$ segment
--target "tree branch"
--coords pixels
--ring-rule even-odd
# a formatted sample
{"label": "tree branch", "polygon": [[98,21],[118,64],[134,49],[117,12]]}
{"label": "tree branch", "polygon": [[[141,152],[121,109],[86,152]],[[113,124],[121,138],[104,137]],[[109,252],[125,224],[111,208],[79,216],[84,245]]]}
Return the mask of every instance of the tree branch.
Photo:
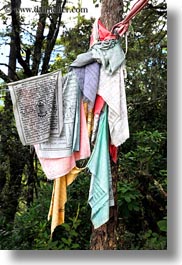
{"label": "tree branch", "polygon": [[[56,42],[57,37],[59,32],[59,29],[61,24],[62,12],[59,14],[53,14],[52,16],[51,23],[49,28],[49,32],[47,36],[47,40],[46,45],[45,55],[43,59],[42,71],[40,72],[43,74],[47,72],[49,67],[49,63],[51,55],[51,53],[53,49]],[[57,0],[56,3],[56,9],[59,10],[63,10],[65,5],[67,1],[68,0]]]}
{"label": "tree branch", "polygon": [[26,62],[27,61],[24,61],[21,55],[21,47],[20,30],[20,24],[19,13],[17,12],[17,8],[20,7],[21,3],[21,0],[11,0],[11,7],[12,13],[11,11],[12,23],[12,32],[15,44],[16,52],[16,56],[20,65],[22,66],[24,71],[27,76],[32,76],[32,73],[29,67]]}
{"label": "tree branch", "polygon": [[5,66],[9,68],[9,70],[13,72],[13,73],[17,78],[18,81],[19,79],[19,78],[17,74],[10,65],[9,65],[5,63],[0,63],[1,66]]}
{"label": "tree branch", "polygon": [[[40,63],[41,59],[41,51],[44,39],[44,31],[46,23],[47,14],[40,14],[39,17],[38,25],[37,26],[36,37],[34,45],[34,49],[32,59],[33,60],[32,69],[33,75],[37,75],[38,73]],[[48,5],[48,0],[41,0],[41,7],[47,7]]]}
{"label": "tree branch", "polygon": [[12,81],[14,80],[12,80],[7,76],[9,75],[6,75],[0,68],[0,78],[6,82],[7,83]]}
{"label": "tree branch", "polygon": [[147,9],[154,10],[157,14],[161,16],[162,15],[166,15],[167,13],[167,4],[162,4],[164,3],[155,6],[150,3],[149,3],[146,8]]}
{"label": "tree branch", "polygon": [[139,105],[148,104],[146,105],[157,103],[155,102],[160,102],[167,101],[166,96],[167,95],[162,95],[161,97],[157,98],[154,100],[149,100],[141,102],[132,102],[128,103],[128,107],[130,107]]}

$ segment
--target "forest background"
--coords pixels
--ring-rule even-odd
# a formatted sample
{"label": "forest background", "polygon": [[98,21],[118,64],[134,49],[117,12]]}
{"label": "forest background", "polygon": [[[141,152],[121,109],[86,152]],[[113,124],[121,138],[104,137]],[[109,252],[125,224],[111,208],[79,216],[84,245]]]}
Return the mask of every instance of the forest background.
{"label": "forest background", "polygon": [[[166,1],[160,1],[152,0],[147,7],[133,19],[129,30],[127,58],[126,62],[127,70],[126,89],[130,131],[130,138],[120,149],[118,163],[118,193],[117,250],[130,250],[153,249],[162,250],[167,248],[167,10]],[[86,172],[81,173],[75,182],[68,189],[68,201],[66,207],[66,223],[56,229],[51,241],[50,236],[50,223],[47,219],[52,189],[52,183],[47,180],[31,148],[22,146],[17,135],[10,96],[8,93],[1,92],[0,122],[0,249],[52,249],[56,250],[77,249],[86,250],[90,248],[90,240],[92,232],[92,227],[90,219],[90,209],[87,203],[90,180],[90,175]],[[66,73],[69,65],[79,54],[87,51],[89,47],[89,39],[94,18],[86,19],[81,13],[77,13],[75,26],[71,29],[67,27],[60,16],[53,14],[41,14],[28,25],[25,21],[26,13],[16,13],[14,17],[16,21],[10,21],[10,15],[1,11],[1,18],[7,30],[0,32],[1,43],[10,44],[9,64],[5,66],[1,58],[0,65],[7,67],[7,72],[0,70],[1,90],[7,88],[6,84],[11,80],[15,80],[59,69]],[[129,11],[129,2],[135,1],[124,1],[124,15]],[[10,4],[20,5],[20,1],[12,0]],[[45,29],[45,36],[41,39],[39,34]],[[12,29],[16,34],[16,43],[14,43]],[[18,43],[19,47],[15,52],[12,47]],[[42,0],[41,3],[44,7],[48,1]],[[122,45],[125,50],[125,42],[123,38]],[[66,1],[61,1],[62,5],[67,4]],[[54,5],[60,1],[53,1]],[[56,37],[54,42],[50,40]]]}

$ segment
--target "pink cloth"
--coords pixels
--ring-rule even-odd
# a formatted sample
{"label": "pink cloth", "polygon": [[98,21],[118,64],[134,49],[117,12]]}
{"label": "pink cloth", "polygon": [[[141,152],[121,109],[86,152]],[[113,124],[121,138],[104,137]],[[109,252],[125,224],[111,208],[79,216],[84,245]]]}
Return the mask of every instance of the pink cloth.
{"label": "pink cloth", "polygon": [[39,155],[38,145],[35,145],[35,149],[41,165],[44,172],[49,180],[52,180],[65,175],[69,173],[76,165],[76,161],[90,157],[90,146],[87,127],[85,114],[84,112],[83,101],[81,104],[80,123],[81,123],[80,136],[80,151],[76,152],[75,152],[69,157],[52,159],[40,158]]}

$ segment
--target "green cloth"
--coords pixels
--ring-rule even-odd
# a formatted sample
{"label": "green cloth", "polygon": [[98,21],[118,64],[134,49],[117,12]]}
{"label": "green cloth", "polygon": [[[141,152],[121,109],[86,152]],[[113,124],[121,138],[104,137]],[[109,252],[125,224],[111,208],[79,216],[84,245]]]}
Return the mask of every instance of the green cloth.
{"label": "green cloth", "polygon": [[72,145],[72,152],[75,152],[80,150],[80,112],[81,96],[81,92],[79,88],[77,93],[78,93],[76,106],[76,110],[74,124],[73,140]]}
{"label": "green cloth", "polygon": [[121,47],[121,41],[119,40],[106,40],[108,41],[103,41],[99,42],[92,46],[90,50],[91,50],[93,58],[99,62],[101,63],[107,74],[112,75],[121,65],[124,61],[125,59],[125,55]]}
{"label": "green cloth", "polygon": [[109,207],[114,205],[112,187],[112,181],[110,161],[109,152],[109,146],[108,119],[107,121],[108,114],[108,110],[106,105],[103,113],[101,114],[100,119],[98,132],[96,142],[90,158],[88,162],[87,166],[92,174],[91,179],[88,201],[92,209],[91,212],[91,218],[94,228],[98,228],[109,220]]}
{"label": "green cloth", "polygon": [[121,40],[108,40],[104,41],[101,41],[95,44],[85,53],[79,54],[76,59],[70,66],[70,68],[73,67],[82,67],[92,63],[96,61],[102,65],[106,72],[110,75],[111,75],[121,66],[125,59],[125,55],[123,50],[121,46]]}

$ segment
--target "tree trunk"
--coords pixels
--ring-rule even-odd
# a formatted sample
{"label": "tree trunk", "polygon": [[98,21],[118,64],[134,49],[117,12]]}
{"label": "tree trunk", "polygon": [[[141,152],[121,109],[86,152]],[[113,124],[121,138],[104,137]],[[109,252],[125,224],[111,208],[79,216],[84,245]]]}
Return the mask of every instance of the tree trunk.
{"label": "tree trunk", "polygon": [[101,20],[102,22],[108,30],[111,30],[114,25],[122,20],[123,8],[123,0],[104,0],[102,1],[101,12]]}
{"label": "tree trunk", "polygon": [[[90,250],[116,250],[117,248],[117,235],[116,231],[117,227],[117,220],[118,216],[117,211],[117,189],[118,169],[118,165],[114,164],[113,163],[111,167],[112,177],[113,187],[115,206],[111,207],[110,208],[110,218],[108,222],[97,229],[93,228],[91,238]],[[100,18],[102,22],[109,31],[114,25],[122,20],[123,6],[123,0],[103,0],[102,2],[101,13],[101,18]]]}

